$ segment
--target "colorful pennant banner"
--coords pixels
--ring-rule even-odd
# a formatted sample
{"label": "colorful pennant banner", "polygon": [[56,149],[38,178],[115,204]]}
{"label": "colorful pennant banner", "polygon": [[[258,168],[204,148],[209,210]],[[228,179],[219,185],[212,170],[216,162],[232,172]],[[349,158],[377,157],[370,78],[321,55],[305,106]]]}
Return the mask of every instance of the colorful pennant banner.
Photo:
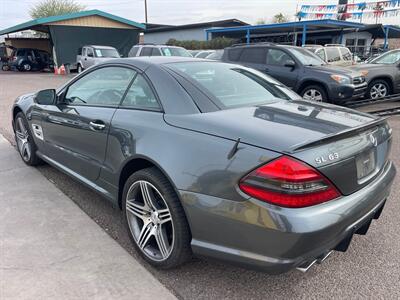
{"label": "colorful pennant banner", "polygon": [[298,17],[302,19],[359,19],[368,18],[387,17],[400,16],[400,0],[385,0],[387,1],[368,2],[340,5],[302,5],[301,9],[298,13]]}

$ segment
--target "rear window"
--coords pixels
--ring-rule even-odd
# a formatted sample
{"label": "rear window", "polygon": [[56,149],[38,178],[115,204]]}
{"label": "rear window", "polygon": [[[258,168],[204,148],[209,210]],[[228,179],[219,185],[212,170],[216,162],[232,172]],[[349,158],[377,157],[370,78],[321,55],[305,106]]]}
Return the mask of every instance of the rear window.
{"label": "rear window", "polygon": [[266,57],[267,51],[265,48],[259,47],[255,47],[253,48],[247,48],[243,49],[243,51],[240,57],[240,61],[243,62],[253,63],[260,64],[265,64],[266,62]]}
{"label": "rear window", "polygon": [[162,47],[161,50],[164,56],[177,56],[188,57],[192,57],[192,56],[186,49],[177,47]]}
{"label": "rear window", "polygon": [[326,48],[327,62],[336,62],[341,60],[340,57],[339,49],[337,48],[332,47],[328,47]]}
{"label": "rear window", "polygon": [[128,55],[130,57],[134,57],[136,56],[139,49],[139,47],[135,46],[133,46]]}
{"label": "rear window", "polygon": [[250,106],[276,102],[277,98],[289,100],[290,99],[299,99],[297,95],[273,79],[257,71],[236,65],[222,63],[208,62],[186,62],[184,63],[174,63],[166,65],[170,68],[176,71],[185,77],[189,77],[192,81],[200,87],[206,90],[220,108],[229,108],[241,106]]}
{"label": "rear window", "polygon": [[350,49],[344,48],[340,48],[340,50],[343,60],[347,61],[351,61],[352,59],[352,55],[350,51],[348,50]]}

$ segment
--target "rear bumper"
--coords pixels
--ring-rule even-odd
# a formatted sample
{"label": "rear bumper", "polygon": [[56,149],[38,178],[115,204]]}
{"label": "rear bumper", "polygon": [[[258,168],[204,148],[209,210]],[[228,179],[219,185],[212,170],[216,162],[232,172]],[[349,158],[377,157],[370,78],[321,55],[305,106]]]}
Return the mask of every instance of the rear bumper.
{"label": "rear bumper", "polygon": [[185,191],[180,191],[182,202],[188,218],[192,233],[192,248],[195,254],[212,257],[274,274],[282,273],[310,262],[334,249],[347,248],[353,233],[363,233],[374,216],[378,216],[380,209],[389,195],[391,186],[396,173],[394,165],[389,162],[378,178],[366,187],[348,196],[312,207],[296,209],[278,207],[253,199],[241,202],[233,201]]}

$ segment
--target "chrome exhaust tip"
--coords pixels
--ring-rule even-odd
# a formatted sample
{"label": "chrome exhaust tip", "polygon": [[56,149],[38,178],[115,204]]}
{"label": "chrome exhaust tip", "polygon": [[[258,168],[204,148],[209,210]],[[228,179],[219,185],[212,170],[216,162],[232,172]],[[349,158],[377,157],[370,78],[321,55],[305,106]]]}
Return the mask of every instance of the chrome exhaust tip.
{"label": "chrome exhaust tip", "polygon": [[322,255],[316,259],[310,262],[307,262],[300,266],[296,268],[299,271],[303,273],[306,273],[315,263],[320,264],[321,264],[332,254],[333,250],[330,251]]}

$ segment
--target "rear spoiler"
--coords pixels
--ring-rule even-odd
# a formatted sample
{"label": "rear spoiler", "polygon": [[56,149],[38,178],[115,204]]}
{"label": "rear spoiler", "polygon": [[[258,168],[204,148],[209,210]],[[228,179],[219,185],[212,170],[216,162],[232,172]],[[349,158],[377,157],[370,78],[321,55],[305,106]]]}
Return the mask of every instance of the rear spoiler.
{"label": "rear spoiler", "polygon": [[330,142],[352,136],[356,133],[360,133],[377,126],[383,124],[387,119],[387,117],[382,117],[365,124],[355,127],[344,130],[338,133],[334,133],[317,140],[306,141],[293,146],[287,153],[292,153],[323,144],[326,144]]}

